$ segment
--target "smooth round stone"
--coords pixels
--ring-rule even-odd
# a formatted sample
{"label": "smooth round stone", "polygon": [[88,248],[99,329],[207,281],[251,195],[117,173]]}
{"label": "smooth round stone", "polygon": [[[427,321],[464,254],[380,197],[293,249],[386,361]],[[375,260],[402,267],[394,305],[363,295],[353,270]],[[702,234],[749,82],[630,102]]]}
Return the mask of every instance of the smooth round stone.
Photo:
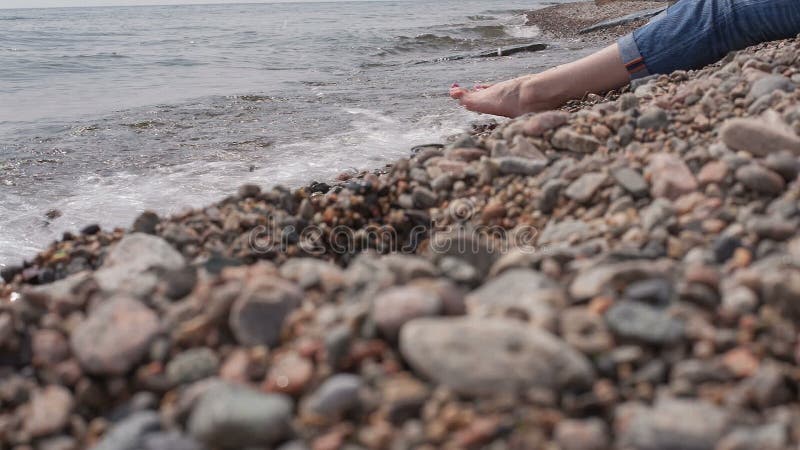
{"label": "smooth round stone", "polygon": [[635,282],[626,287],[623,293],[623,298],[650,304],[656,306],[666,306],[670,301],[673,292],[672,283],[668,280],[661,278],[654,278]]}
{"label": "smooth round stone", "polygon": [[647,195],[649,191],[649,185],[639,172],[628,167],[622,167],[612,171],[611,173],[614,179],[620,186],[631,194],[636,197],[642,197]]}
{"label": "smooth round stone", "polygon": [[758,193],[770,195],[774,196],[782,193],[785,187],[785,181],[780,175],[758,164],[748,164],[736,170],[736,179],[740,182],[747,188]]}
{"label": "smooth round stone", "polygon": [[757,99],[765,95],[770,94],[775,91],[792,92],[795,88],[794,83],[788,78],[781,75],[769,75],[761,78],[753,83],[750,90],[750,94],[752,97]]}
{"label": "smooth round stone", "polygon": [[216,375],[220,364],[219,358],[210,348],[195,348],[183,352],[177,355],[170,360],[166,367],[167,378],[175,385],[189,383]]}
{"label": "smooth round stone", "polygon": [[313,392],[305,405],[305,409],[314,415],[329,419],[335,419],[347,413],[355,410],[360,406],[361,402],[359,394],[363,386],[363,382],[360,376],[349,374],[336,374],[324,381],[322,385]]}
{"label": "smooth round stone", "polygon": [[685,162],[674,155],[668,154],[657,154],[652,158],[647,170],[651,175],[651,195],[657,198],[662,197],[673,200],[683,195],[696,191],[698,188],[698,184],[691,171],[685,163]]}
{"label": "smooth round stone", "polygon": [[795,155],[800,155],[800,138],[784,123],[776,113],[768,111],[765,117],[753,118],[736,118],[727,120],[720,129],[719,134],[723,142],[731,149],[747,151],[756,156],[764,156],[782,151],[788,151]]}
{"label": "smooth round stone", "polygon": [[83,368],[90,373],[100,375],[121,375],[127,372],[145,356],[153,339],[157,335],[159,328],[159,320],[155,313],[138,301],[123,297],[119,297],[102,303],[90,313],[89,317],[78,325],[72,334],[70,342],[72,350]]}
{"label": "smooth round stone", "polygon": [[644,343],[661,345],[677,343],[684,337],[684,325],[682,321],[672,318],[664,311],[632,301],[623,301],[617,303],[606,312],[606,320],[611,331],[621,338]]}
{"label": "smooth round stone", "polygon": [[559,338],[544,330],[512,319],[494,318],[481,319],[467,317],[463,318],[433,318],[417,319],[407,324],[400,333],[400,350],[407,362],[421,375],[464,395],[492,395],[502,393],[520,393],[532,388],[556,390],[589,386],[594,379],[594,372],[590,363],[585,357]]}
{"label": "smooth round stone", "polygon": [[91,449],[94,450],[142,450],[145,436],[150,433],[158,431],[161,427],[159,414],[152,411],[141,411],[133,414],[112,426],[105,434],[98,444]]}
{"label": "smooth round stone", "polygon": [[646,407],[639,403],[627,403],[617,407],[616,420],[617,441],[615,448],[625,448],[646,450],[659,449],[714,450],[716,444],[726,430],[730,420],[727,413],[718,407],[702,400],[686,399],[659,398],[653,407]]}
{"label": "smooth round stone", "polygon": [[797,156],[784,151],[784,152],[771,153],[765,158],[764,163],[767,168],[779,174],[788,182],[794,180],[800,172],[800,158]]}
{"label": "smooth round stone", "polygon": [[290,312],[300,305],[302,298],[302,292],[293,284],[277,278],[265,278],[257,281],[250,285],[236,301],[231,309],[229,317],[229,326],[240,344],[254,346],[259,345],[274,346],[279,343],[283,322]]}
{"label": "smooth round stone", "polygon": [[290,398],[280,394],[265,394],[242,386],[220,383],[212,386],[201,397],[193,409],[188,424],[189,433],[196,439],[211,448],[234,449],[250,447],[269,447],[279,442],[290,433],[293,406]]}
{"label": "smooth round stone", "polygon": [[54,434],[62,430],[67,424],[74,405],[73,397],[70,391],[62,386],[51,385],[34,392],[23,417],[25,431],[33,438]]}
{"label": "smooth round stone", "polygon": [[442,303],[439,297],[429,290],[416,287],[403,286],[390,289],[375,298],[372,310],[372,317],[376,325],[383,335],[392,341],[396,340],[402,326],[409,321],[419,317],[434,316],[440,314],[442,309]]}

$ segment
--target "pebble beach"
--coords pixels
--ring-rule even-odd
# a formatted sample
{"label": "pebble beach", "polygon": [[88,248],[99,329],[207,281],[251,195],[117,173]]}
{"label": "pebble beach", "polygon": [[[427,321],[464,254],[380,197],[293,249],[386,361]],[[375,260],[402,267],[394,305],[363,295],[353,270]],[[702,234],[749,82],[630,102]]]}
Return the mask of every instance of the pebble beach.
{"label": "pebble beach", "polygon": [[312,450],[491,449],[601,450],[605,449],[780,450],[800,446],[800,233],[800,38],[752,46],[702,70],[651,77],[604,96],[591,94],[562,108],[500,122],[488,119],[448,141],[410,148],[408,157],[368,171],[351,171],[295,189],[247,184],[218,202],[166,217],[145,211],[128,229],[107,230],[93,224],[64,236],[28,262],[3,269],[0,287],[0,448],[19,450],[191,450],[246,449]]}

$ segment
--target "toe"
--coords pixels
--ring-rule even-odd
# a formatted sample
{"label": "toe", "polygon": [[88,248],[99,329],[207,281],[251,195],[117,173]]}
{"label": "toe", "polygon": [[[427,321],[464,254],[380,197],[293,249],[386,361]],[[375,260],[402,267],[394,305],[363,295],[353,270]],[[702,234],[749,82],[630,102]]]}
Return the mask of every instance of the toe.
{"label": "toe", "polygon": [[457,86],[455,86],[450,88],[450,94],[451,98],[456,99],[460,99],[464,97],[468,92],[468,90]]}

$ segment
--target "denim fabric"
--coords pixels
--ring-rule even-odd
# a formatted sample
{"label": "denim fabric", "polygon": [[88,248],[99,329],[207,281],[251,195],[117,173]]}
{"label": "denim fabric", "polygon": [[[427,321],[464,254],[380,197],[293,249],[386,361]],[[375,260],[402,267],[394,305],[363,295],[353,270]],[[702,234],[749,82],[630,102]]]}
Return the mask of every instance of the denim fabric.
{"label": "denim fabric", "polygon": [[620,54],[633,79],[653,74],[669,73],[679,69],[697,69],[721,59],[729,52],[763,42],[793,37],[800,33],[800,0],[680,0],[645,26],[619,39]]}

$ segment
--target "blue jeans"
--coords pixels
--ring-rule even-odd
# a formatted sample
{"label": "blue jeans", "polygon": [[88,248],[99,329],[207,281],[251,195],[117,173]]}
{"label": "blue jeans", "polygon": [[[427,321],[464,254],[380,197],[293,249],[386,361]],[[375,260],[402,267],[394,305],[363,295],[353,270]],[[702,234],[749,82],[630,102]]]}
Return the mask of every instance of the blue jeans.
{"label": "blue jeans", "polygon": [[663,74],[682,69],[697,69],[717,61],[730,52],[763,42],[794,37],[800,33],[800,0],[680,0],[645,26],[619,39],[618,43],[622,60],[633,79],[655,74]]}

